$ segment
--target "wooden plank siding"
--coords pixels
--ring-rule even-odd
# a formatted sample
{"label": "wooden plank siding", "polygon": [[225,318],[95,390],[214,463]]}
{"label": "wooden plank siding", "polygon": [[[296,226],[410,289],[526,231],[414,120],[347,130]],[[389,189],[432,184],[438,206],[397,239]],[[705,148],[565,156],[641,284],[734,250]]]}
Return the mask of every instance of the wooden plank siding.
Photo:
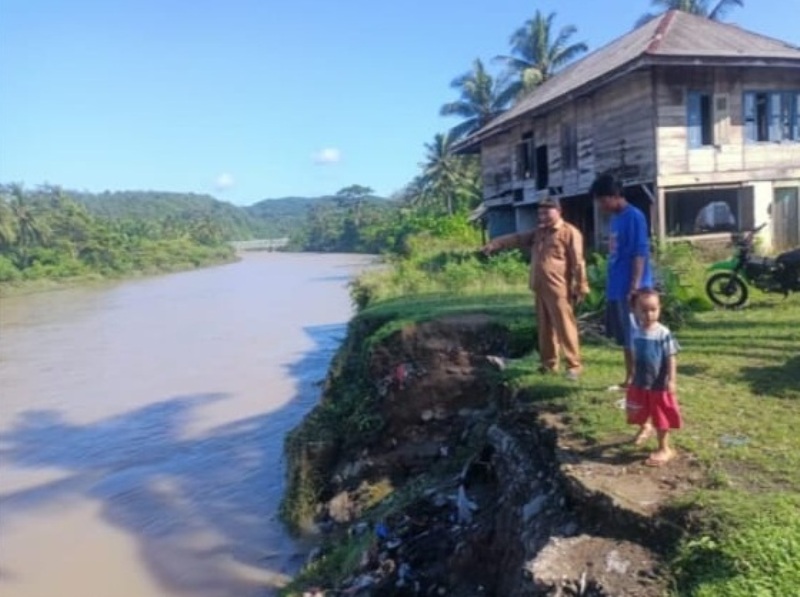
{"label": "wooden plank siding", "polygon": [[483,199],[492,203],[505,203],[507,198],[510,202],[510,197],[504,198],[498,197],[512,188],[513,183],[514,157],[514,143],[510,141],[511,136],[507,134],[502,134],[488,140],[481,146],[481,166],[483,185]]}
{"label": "wooden plank siding", "polygon": [[[481,160],[484,185],[484,199],[489,200],[505,189],[505,185],[497,182],[511,177],[511,189],[524,189],[524,202],[529,203],[536,195],[536,177],[526,179],[521,176],[517,163],[519,158],[517,147],[523,140],[523,135],[531,133],[536,147],[546,145],[548,153],[548,188],[558,189],[558,194],[565,197],[586,194],[597,172],[619,168],[625,178],[638,182],[653,182],[655,174],[655,119],[652,104],[651,78],[649,69],[632,74],[614,85],[605,87],[591,94],[576,98],[544,114],[518,120],[505,134],[482,141]],[[577,162],[573,168],[563,169],[562,144],[562,124],[574,125],[576,130]]]}
{"label": "wooden plank siding", "polygon": [[597,173],[622,167],[622,178],[632,182],[648,182],[654,179],[656,161],[654,112],[652,104],[652,84],[649,70],[641,70],[630,75],[623,80],[604,88],[593,96],[594,116],[594,166]]}
{"label": "wooden plank siding", "polygon": [[[754,143],[745,141],[743,96],[746,91],[800,90],[800,69],[717,67],[656,67],[655,78],[656,83],[658,162],[658,187],[711,184],[725,184],[758,180],[773,180],[777,178],[795,178],[800,176],[800,142],[777,142]],[[687,94],[692,91],[709,94],[712,99],[714,145],[695,148],[689,148],[687,121]],[[723,111],[716,109],[721,98],[727,109]]]}

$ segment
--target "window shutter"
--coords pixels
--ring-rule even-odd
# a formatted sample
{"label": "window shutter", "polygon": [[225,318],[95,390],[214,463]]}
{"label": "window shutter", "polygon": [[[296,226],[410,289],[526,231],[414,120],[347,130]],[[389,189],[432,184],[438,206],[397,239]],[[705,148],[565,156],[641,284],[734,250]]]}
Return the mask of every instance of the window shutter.
{"label": "window shutter", "polygon": [[769,102],[768,120],[769,124],[769,141],[779,141],[782,139],[781,116],[781,94],[777,93],[772,93],[768,94]]}
{"label": "window shutter", "polygon": [[748,142],[757,142],[757,130],[755,100],[755,93],[749,92],[744,94],[744,110],[745,132],[745,140]]}
{"label": "window shutter", "polygon": [[730,143],[730,127],[729,104],[729,99],[727,94],[716,94],[714,97],[714,119],[716,127],[715,138],[718,145],[724,145]]}
{"label": "window shutter", "polygon": [[690,148],[697,148],[702,146],[702,119],[700,94],[696,93],[687,93],[687,130],[688,144]]}
{"label": "window shutter", "polygon": [[800,141],[800,93],[798,93],[794,96],[793,111],[793,134],[792,139],[795,141]]}

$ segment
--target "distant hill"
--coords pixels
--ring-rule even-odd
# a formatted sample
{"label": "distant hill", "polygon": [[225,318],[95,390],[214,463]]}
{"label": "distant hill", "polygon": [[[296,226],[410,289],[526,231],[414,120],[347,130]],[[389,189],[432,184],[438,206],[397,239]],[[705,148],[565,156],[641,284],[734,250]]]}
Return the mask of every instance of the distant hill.
{"label": "distant hill", "polygon": [[326,204],[333,204],[333,198],[329,196],[321,197],[287,197],[262,200],[252,205],[243,208],[249,216],[257,220],[270,237],[280,237],[291,236],[300,230],[307,223],[309,211],[315,206]]}
{"label": "distant hill", "polygon": [[[265,199],[245,208],[248,214],[259,221],[262,229],[270,231],[270,235],[276,237],[291,236],[298,232],[307,225],[309,212],[316,207],[328,208],[333,211],[340,209],[338,199],[333,196],[321,196],[319,197],[287,197],[271,199]],[[365,199],[364,208],[382,211],[392,209],[394,205],[391,201],[375,196]]]}
{"label": "distant hill", "polygon": [[209,195],[201,194],[152,191],[129,191],[107,192],[97,194],[84,192],[65,191],[66,195],[84,205],[95,215],[108,218],[157,219],[172,217],[183,219],[190,219],[197,216],[210,216],[219,224],[226,238],[230,240],[244,240],[261,237],[266,233],[258,219],[250,215],[246,209],[217,199]]}
{"label": "distant hill", "polygon": [[[333,214],[343,211],[338,198],[332,195],[316,197],[286,197],[262,200],[250,206],[237,206],[205,194],[152,191],[123,191],[96,193],[64,190],[65,194],[84,205],[95,215],[108,218],[159,219],[170,217],[190,219],[195,216],[208,215],[220,224],[227,240],[246,240],[254,238],[274,238],[298,235],[308,224],[309,213],[316,208],[324,208]],[[364,201],[364,208],[368,210],[381,211],[392,209],[395,202],[371,195]]]}

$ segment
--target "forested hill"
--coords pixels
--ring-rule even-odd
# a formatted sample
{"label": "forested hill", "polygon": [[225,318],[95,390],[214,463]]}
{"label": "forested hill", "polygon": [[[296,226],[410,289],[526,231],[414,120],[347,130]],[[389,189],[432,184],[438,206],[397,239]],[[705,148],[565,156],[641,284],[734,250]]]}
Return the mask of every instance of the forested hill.
{"label": "forested hill", "polygon": [[192,220],[198,217],[210,217],[219,228],[225,238],[229,240],[240,240],[268,236],[268,229],[262,226],[262,222],[255,218],[245,209],[204,194],[145,191],[129,191],[107,192],[96,194],[73,191],[65,191],[66,195],[85,206],[94,215],[111,219],[160,220],[167,218],[182,220]]}
{"label": "forested hill", "polygon": [[[288,197],[262,200],[244,209],[259,222],[263,229],[269,232],[269,237],[295,237],[310,226],[310,214],[330,211],[331,213],[342,212],[346,207],[342,202],[341,197],[330,195],[317,197]],[[378,197],[370,196],[363,199],[363,207],[371,211],[385,211],[392,207],[394,203]]]}
{"label": "forested hill", "polygon": [[[161,220],[168,218],[191,220],[203,216],[211,216],[227,240],[244,240],[254,238],[296,237],[308,229],[311,213],[324,212],[335,218],[347,209],[346,201],[334,195],[317,197],[288,197],[262,200],[250,206],[237,206],[204,194],[149,191],[121,191],[96,194],[69,190],[64,193],[85,206],[93,215],[114,219]],[[373,196],[369,196],[362,199],[363,208],[370,211],[383,211],[390,208],[392,202]]]}

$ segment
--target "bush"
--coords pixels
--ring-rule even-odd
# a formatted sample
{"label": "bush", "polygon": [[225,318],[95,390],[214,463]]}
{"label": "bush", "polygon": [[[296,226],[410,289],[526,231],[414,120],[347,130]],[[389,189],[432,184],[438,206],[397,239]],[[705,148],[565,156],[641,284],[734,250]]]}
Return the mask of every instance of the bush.
{"label": "bush", "polygon": [[20,272],[14,264],[12,260],[0,254],[0,282],[14,282],[20,280],[22,276]]}

